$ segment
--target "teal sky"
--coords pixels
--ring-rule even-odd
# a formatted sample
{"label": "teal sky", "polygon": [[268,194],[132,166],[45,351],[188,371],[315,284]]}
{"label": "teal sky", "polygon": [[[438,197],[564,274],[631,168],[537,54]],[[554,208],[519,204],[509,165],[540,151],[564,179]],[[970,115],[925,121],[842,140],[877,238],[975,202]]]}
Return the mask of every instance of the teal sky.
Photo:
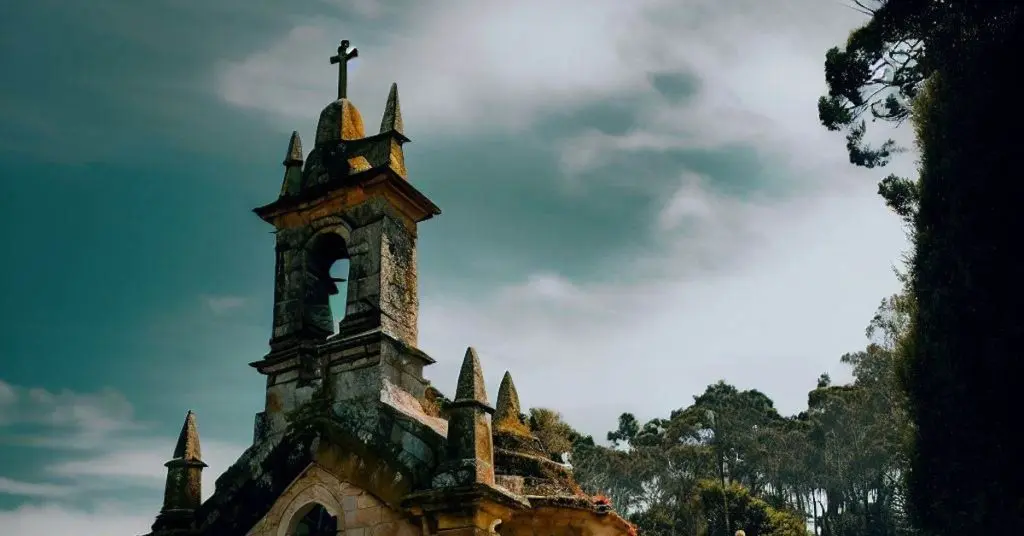
{"label": "teal sky", "polygon": [[427,374],[442,390],[451,388],[464,347],[478,347],[490,383],[510,368],[526,406],[554,406],[579,428],[602,437],[623,410],[648,418],[667,413],[719,378],[767,392],[784,412],[797,412],[820,372],[843,378],[838,356],[863,344],[863,327],[880,299],[898,288],[890,270],[905,245],[899,225],[874,194],[874,176],[846,164],[842,140],[823,131],[814,118],[824,52],[860,21],[839,3],[797,0],[769,8],[762,2],[570,0],[561,3],[409,2],[210,0],[197,7],[167,0],[76,3],[39,0],[0,7],[0,202],[0,238],[7,254],[0,273],[0,525],[19,533],[139,534],[159,508],[162,467],[187,408],[197,410],[208,472],[205,491],[251,440],[252,416],[263,407],[263,378],[246,365],[267,352],[272,295],[273,234],[250,210],[277,196],[289,132],[297,129],[309,143],[318,112],[333,97],[334,72],[326,60],[343,37],[361,50],[350,72],[350,94],[371,130],[377,125],[391,82],[398,82],[407,131],[409,178],[445,212],[420,227],[421,346],[439,361]]}

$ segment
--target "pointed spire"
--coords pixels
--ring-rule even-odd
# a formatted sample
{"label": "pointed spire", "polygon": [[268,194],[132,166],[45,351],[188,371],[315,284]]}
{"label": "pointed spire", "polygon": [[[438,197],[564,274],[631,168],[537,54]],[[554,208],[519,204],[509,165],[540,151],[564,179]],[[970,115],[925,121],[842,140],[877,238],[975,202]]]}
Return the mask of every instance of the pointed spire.
{"label": "pointed spire", "polygon": [[401,112],[398,95],[397,83],[393,83],[391,86],[380,128],[380,133],[394,132],[398,134],[407,141],[404,131],[404,124]]}
{"label": "pointed spire", "polygon": [[494,485],[493,437],[489,415],[494,410],[488,405],[479,358],[473,348],[468,348],[460,371],[455,399],[447,406],[449,415],[445,458],[432,482],[435,488],[454,487],[476,484]]}
{"label": "pointed spire", "polygon": [[201,461],[201,452],[195,414],[191,409],[186,414],[185,420],[182,427],[173,453],[172,458],[190,461]]}
{"label": "pointed spire", "polygon": [[298,194],[301,188],[303,159],[303,151],[300,138],[297,131],[293,131],[288,145],[288,149],[283,164],[286,167],[280,193],[281,197]]}
{"label": "pointed spire", "polygon": [[304,159],[301,139],[297,131],[293,131],[288,146],[286,156],[282,164],[287,167],[300,166],[303,164]]}
{"label": "pointed spire", "polygon": [[518,430],[524,427],[520,416],[521,410],[519,397],[510,372],[506,371],[499,387],[494,417],[494,429],[499,429]]}
{"label": "pointed spire", "polygon": [[485,387],[482,370],[478,356],[474,348],[468,347],[460,371],[456,389],[454,404],[461,404],[474,403],[482,406],[488,410],[493,411],[488,402]]}
{"label": "pointed spire", "polygon": [[190,410],[187,413],[173,453],[173,458],[165,464],[167,468],[167,476],[165,485],[163,506],[153,526],[154,532],[184,529],[191,525],[193,512],[201,505],[201,472],[207,465],[202,461],[195,413]]}

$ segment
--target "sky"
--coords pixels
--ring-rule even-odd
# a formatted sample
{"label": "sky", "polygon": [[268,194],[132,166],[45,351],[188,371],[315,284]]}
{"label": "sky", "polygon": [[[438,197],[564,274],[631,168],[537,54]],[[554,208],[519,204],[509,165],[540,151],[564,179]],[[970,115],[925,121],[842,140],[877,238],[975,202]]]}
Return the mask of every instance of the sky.
{"label": "sky", "polygon": [[[524,406],[557,408],[569,423],[601,440],[627,410],[643,420],[666,416],[718,380],[769,394],[784,415],[800,412],[820,373],[850,379],[838,357],[865,346],[864,328],[881,299],[899,289],[893,270],[907,246],[904,231],[875,192],[881,175],[914,171],[913,153],[903,155],[889,170],[863,170],[849,165],[841,135],[825,131],[817,121],[816,100],[824,91],[823,54],[865,20],[841,0],[581,0],[537,1],[208,0],[204,2],[105,0],[83,3],[37,0],[0,6],[0,199],[0,238],[9,259],[0,265],[0,524],[13,534],[50,533],[104,536],[145,533],[159,508],[166,462],[187,409],[196,410],[205,461],[204,493],[252,440],[252,422],[263,403],[263,377],[246,365],[269,350],[274,261],[272,229],[250,212],[278,194],[289,135],[295,129],[310,143],[319,111],[334,97],[336,75],[327,58],[348,38],[361,54],[349,70],[349,96],[373,128],[392,82],[398,82],[407,135],[409,179],[444,211],[420,226],[420,347],[438,361],[424,373],[442,390],[451,394],[465,347],[478,349],[492,397],[505,370],[511,370]],[[907,143],[907,131],[886,134]]]}

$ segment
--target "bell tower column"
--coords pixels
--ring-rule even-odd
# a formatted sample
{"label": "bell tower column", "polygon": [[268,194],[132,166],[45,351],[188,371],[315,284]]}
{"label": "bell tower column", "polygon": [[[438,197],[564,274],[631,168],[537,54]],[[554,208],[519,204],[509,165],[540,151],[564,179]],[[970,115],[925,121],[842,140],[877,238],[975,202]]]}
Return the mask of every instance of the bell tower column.
{"label": "bell tower column", "polygon": [[[257,417],[255,440],[283,431],[289,414],[321,388],[328,387],[336,400],[367,396],[379,398],[390,383],[422,399],[426,383],[422,376],[422,367],[434,361],[418,349],[418,286],[416,252],[417,224],[440,213],[439,209],[408,181],[402,145],[410,140],[404,135],[396,85],[392,85],[378,133],[367,137],[360,112],[346,97],[346,62],[358,56],[345,40],[331,63],[339,64],[339,99],[328,104],[320,114],[313,148],[304,159],[299,135],[293,133],[284,162],[285,172],[279,199],[254,211],[276,229],[273,329],[268,355],[251,365],[267,376],[266,410]],[[332,311],[329,300],[342,280],[348,283],[343,316],[335,331],[336,317],[342,317],[341,311]],[[342,277],[331,276],[330,268],[339,260],[349,260],[348,274]]]}

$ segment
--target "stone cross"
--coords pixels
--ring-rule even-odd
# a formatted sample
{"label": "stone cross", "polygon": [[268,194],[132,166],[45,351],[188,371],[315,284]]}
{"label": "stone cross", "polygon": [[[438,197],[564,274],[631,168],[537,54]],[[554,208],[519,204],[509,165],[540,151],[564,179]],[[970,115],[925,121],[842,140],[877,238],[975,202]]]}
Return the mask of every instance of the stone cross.
{"label": "stone cross", "polygon": [[339,64],[338,93],[338,99],[347,98],[347,62],[352,59],[358,57],[358,50],[354,47],[350,52],[348,49],[350,44],[348,40],[342,40],[335,56],[330,57],[330,64]]}

